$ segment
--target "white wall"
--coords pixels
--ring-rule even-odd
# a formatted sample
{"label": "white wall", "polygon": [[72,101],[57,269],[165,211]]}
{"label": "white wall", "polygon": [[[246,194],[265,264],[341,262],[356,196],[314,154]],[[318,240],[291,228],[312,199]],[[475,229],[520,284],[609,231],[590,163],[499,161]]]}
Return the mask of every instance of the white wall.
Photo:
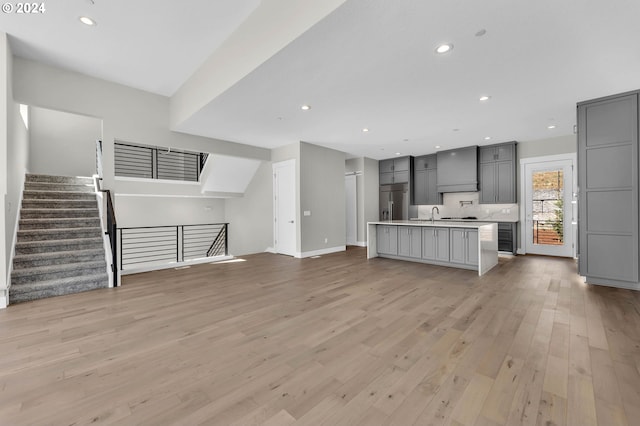
{"label": "white wall", "polygon": [[263,161],[246,190],[243,197],[225,199],[225,217],[229,225],[229,252],[233,255],[242,255],[263,252],[273,246],[273,192],[272,163]]}
{"label": "white wall", "polygon": [[325,250],[339,249],[344,247],[346,243],[345,204],[345,185],[344,181],[345,165],[345,153],[307,143],[300,142],[300,211],[311,211],[311,216],[302,216],[301,231],[301,248],[302,254]]}
{"label": "white wall", "polygon": [[114,202],[118,227],[135,227],[152,226],[197,224],[220,223],[225,222],[225,203],[224,199],[204,198],[184,198],[157,196],[116,196]]}
{"label": "white wall", "polygon": [[[21,117],[19,104],[14,101],[12,84],[13,78],[12,53],[5,33],[0,32],[0,195],[2,202],[2,208],[0,214],[0,255],[3,259],[0,263],[0,290],[7,287],[12,257],[12,250],[18,218],[19,208],[29,154],[28,147],[28,131]],[[0,307],[4,307],[7,302],[5,291],[0,291]]]}
{"label": "white wall", "polygon": [[363,162],[364,166],[364,221],[365,227],[363,240],[358,240],[366,242],[366,222],[379,221],[379,168],[378,161],[376,160],[365,157]]}
{"label": "white wall", "polygon": [[95,141],[102,138],[102,124],[100,119],[37,107],[30,107],[29,115],[30,119],[30,151],[29,168],[31,173],[70,176],[91,176],[96,173],[96,145]]}
{"label": "white wall", "polygon": [[[95,117],[103,119],[103,146],[104,188],[113,189],[117,193],[152,193],[160,187],[149,184],[147,189],[144,183],[138,183],[132,190],[128,181],[115,181],[113,170],[113,142],[117,140],[155,146],[178,148],[198,152],[206,152],[266,160],[270,160],[270,150],[235,143],[169,131],[169,98],[54,67],[47,66],[40,63],[20,58],[15,58],[14,67],[14,85],[16,101],[29,105]],[[166,195],[186,195],[184,188],[178,185],[167,185],[163,187]]]}

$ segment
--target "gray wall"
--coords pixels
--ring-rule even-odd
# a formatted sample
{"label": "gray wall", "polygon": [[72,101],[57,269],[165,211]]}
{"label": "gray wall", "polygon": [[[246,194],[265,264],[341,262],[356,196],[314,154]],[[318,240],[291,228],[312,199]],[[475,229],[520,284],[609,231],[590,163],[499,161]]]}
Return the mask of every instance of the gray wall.
{"label": "gray wall", "polygon": [[345,166],[345,153],[338,151],[306,143],[300,142],[300,207],[301,211],[311,210],[311,216],[303,216],[301,225],[302,253],[343,246],[346,244],[345,207],[345,184],[344,180]]}
{"label": "gray wall", "polygon": [[151,226],[218,223],[225,222],[225,203],[224,199],[204,198],[180,198],[160,196],[122,196],[116,196],[114,203],[117,217],[118,227],[134,227]]}
{"label": "gray wall", "polygon": [[30,107],[29,115],[30,127],[30,151],[29,168],[31,173],[72,176],[91,176],[96,173],[96,146],[95,141],[102,138],[102,124],[100,119],[86,116],[36,107]]}
{"label": "gray wall", "polygon": [[263,252],[273,246],[273,190],[272,163],[263,161],[246,190],[243,197],[225,199],[225,217],[229,225],[229,250],[232,255],[242,255]]}

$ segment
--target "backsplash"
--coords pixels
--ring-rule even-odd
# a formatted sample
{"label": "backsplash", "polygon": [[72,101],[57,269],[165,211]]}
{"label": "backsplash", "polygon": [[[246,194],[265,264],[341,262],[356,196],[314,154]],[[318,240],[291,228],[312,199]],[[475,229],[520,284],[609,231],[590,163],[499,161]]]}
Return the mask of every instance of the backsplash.
{"label": "backsplash", "polygon": [[[438,219],[444,217],[468,217],[472,216],[476,217],[480,220],[495,221],[519,221],[519,209],[518,204],[479,204],[479,192],[464,192],[462,193],[447,193],[443,194],[443,205],[438,205],[440,213],[436,213],[435,218]],[[417,207],[418,219],[431,219],[432,205],[421,205]]]}

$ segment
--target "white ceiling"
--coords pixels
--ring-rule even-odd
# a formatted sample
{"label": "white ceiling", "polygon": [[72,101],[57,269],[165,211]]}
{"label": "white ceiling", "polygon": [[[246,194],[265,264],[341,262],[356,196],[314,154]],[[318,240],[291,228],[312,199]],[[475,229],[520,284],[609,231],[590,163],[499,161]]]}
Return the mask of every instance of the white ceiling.
{"label": "white ceiling", "polygon": [[[526,141],[572,134],[577,101],[640,88],[640,2],[636,0],[482,0],[450,0],[438,2],[414,0],[349,0],[184,122],[174,130],[270,148],[302,140],[347,152],[351,156],[366,156],[378,159],[400,154],[417,155],[460,146],[517,140]],[[68,0],[63,7],[48,1],[47,7],[65,9],[35,19],[19,25],[15,16],[0,16],[0,29],[10,34],[16,54],[170,96],[224,40],[261,2],[248,0],[170,2],[143,0],[95,0],[95,7],[84,0]],[[96,28],[84,28],[76,23],[80,10],[95,11]],[[433,51],[441,41],[454,43],[454,49],[446,55],[436,56]],[[485,93],[493,97],[483,104],[477,99]],[[301,104],[311,104],[311,111],[300,111]],[[147,15],[151,23],[135,24]],[[483,28],[487,33],[481,37],[474,35]]]}
{"label": "white ceiling", "polygon": [[[45,13],[24,15],[0,13],[0,29],[10,35],[13,52],[19,56],[166,96],[172,95],[180,86],[202,63],[259,4],[261,0],[193,0],[183,1],[149,0],[59,0],[55,1],[37,1],[45,4]],[[79,22],[79,16],[88,16],[96,21],[97,27],[87,27]]]}

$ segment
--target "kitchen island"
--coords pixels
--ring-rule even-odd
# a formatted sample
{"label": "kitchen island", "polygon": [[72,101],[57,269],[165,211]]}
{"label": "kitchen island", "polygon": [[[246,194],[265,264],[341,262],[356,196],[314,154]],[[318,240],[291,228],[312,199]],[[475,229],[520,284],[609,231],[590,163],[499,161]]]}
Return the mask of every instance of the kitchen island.
{"label": "kitchen island", "polygon": [[466,222],[394,220],[390,221],[369,222],[367,230],[367,258],[380,257],[474,270],[478,270],[478,275],[482,275],[498,264],[498,224],[493,222]]}

